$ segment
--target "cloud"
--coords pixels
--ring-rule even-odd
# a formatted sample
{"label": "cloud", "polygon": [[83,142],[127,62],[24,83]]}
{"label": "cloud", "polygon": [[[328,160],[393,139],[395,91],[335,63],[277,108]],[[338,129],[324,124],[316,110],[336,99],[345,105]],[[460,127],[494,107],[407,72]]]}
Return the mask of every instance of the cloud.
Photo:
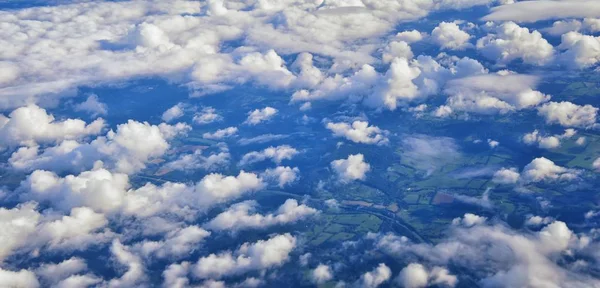
{"label": "cloud", "polygon": [[331,167],[335,173],[337,178],[343,183],[346,183],[357,180],[365,180],[367,172],[369,172],[371,168],[369,164],[364,161],[364,154],[357,154],[349,155],[347,159],[343,159],[335,160],[330,163]]}
{"label": "cloud", "polygon": [[168,123],[183,116],[184,114],[184,104],[182,103],[178,103],[165,111],[160,118],[164,121]]}
{"label": "cloud", "polygon": [[426,287],[432,285],[438,285],[446,287],[454,287],[458,281],[456,276],[449,274],[448,270],[442,267],[433,267],[430,271],[422,265],[418,263],[411,263],[403,268],[398,276],[397,281],[398,284],[405,288],[417,288]]}
{"label": "cloud", "polygon": [[278,234],[266,240],[260,240],[254,243],[245,243],[239,247],[235,252],[227,251],[216,254],[211,254],[199,259],[193,268],[193,272],[196,277],[203,279],[211,278],[218,279],[230,276],[239,275],[252,271],[261,271],[280,266],[288,261],[290,252],[296,247],[296,238],[289,234]]}
{"label": "cloud", "polygon": [[538,115],[543,116],[548,124],[552,124],[556,123],[566,127],[587,127],[595,125],[598,109],[590,105],[585,105],[581,106],[567,101],[561,102],[550,102],[538,107]]}
{"label": "cloud", "polygon": [[524,167],[521,173],[518,172],[516,168],[503,168],[495,172],[492,181],[501,184],[512,184],[519,183],[526,184],[534,182],[551,181],[567,181],[575,179],[581,174],[581,171],[574,169],[567,168],[556,165],[553,161],[543,157],[539,157],[534,159]]}
{"label": "cloud", "polygon": [[200,169],[211,171],[217,170],[226,166],[230,163],[231,156],[226,145],[220,145],[219,152],[204,156],[201,149],[197,149],[191,154],[182,154],[175,160],[164,164],[163,168],[181,171],[190,171]]}
{"label": "cloud", "polygon": [[547,225],[555,221],[554,220],[552,217],[543,217],[530,215],[526,220],[524,224],[525,225],[527,226],[538,227],[542,225]]}
{"label": "cloud", "polygon": [[438,93],[447,81],[451,79],[487,73],[486,69],[478,62],[469,58],[454,59],[445,65],[450,67],[444,67],[430,56],[420,56],[412,60],[400,57],[392,59],[388,70],[384,73],[378,73],[373,66],[366,64],[351,75],[345,76],[337,74],[326,78],[314,88],[297,90],[292,96],[291,102],[300,102],[320,100],[328,100],[332,101],[346,99],[353,101],[362,101],[366,106],[378,109],[386,109],[393,110],[412,101],[421,100],[428,96]]}
{"label": "cloud", "polygon": [[471,213],[467,213],[462,217],[454,218],[452,222],[452,225],[457,225],[467,227],[471,227],[476,225],[480,225],[484,224],[487,220],[487,219],[488,218],[477,215]]}
{"label": "cloud", "polygon": [[300,171],[297,167],[292,168],[288,166],[279,166],[273,169],[270,168],[265,170],[265,172],[261,174],[261,177],[265,179],[271,179],[275,180],[280,188],[284,188],[285,186],[290,184],[298,180]]}
{"label": "cloud", "polygon": [[303,204],[299,205],[297,201],[293,199],[288,199],[285,203],[280,206],[275,213],[271,213],[264,215],[255,212],[259,203],[252,200],[241,202],[233,205],[225,211],[221,213],[204,225],[207,229],[217,231],[236,231],[252,229],[264,229],[272,226],[293,223],[319,213],[316,209],[307,206]]}
{"label": "cloud", "polygon": [[572,2],[563,0],[559,1],[533,0],[535,1],[520,1],[510,5],[504,5],[492,8],[490,13],[481,19],[485,21],[506,21],[535,22],[543,20],[558,19],[562,19],[592,17],[600,17],[600,6],[595,0],[579,0],[575,6]]}
{"label": "cloud", "polygon": [[528,164],[524,168],[521,175],[521,180],[526,183],[533,182],[545,181],[550,180],[571,180],[577,177],[579,173],[577,170],[565,168],[557,165],[549,159],[542,157],[533,160]]}
{"label": "cloud", "polygon": [[240,165],[245,165],[263,161],[269,159],[271,159],[274,163],[278,164],[285,160],[289,160],[299,153],[299,151],[292,147],[288,145],[281,145],[275,147],[271,146],[261,151],[256,151],[250,152],[244,155],[240,161]]}
{"label": "cloud", "polygon": [[[1,45],[4,49],[0,92],[3,96],[0,107],[14,107],[38,101],[56,104],[56,99],[81,86],[135,78],[157,76],[188,85],[198,95],[224,90],[234,85],[248,83],[278,89],[299,85],[310,85],[306,75],[313,75],[314,69],[305,69],[296,75],[289,71],[279,53],[290,55],[305,52],[333,58],[333,70],[338,72],[375,61],[371,54],[371,39],[383,37],[402,21],[419,19],[434,11],[490,4],[493,0],[461,1],[448,0],[438,1],[427,0],[411,7],[370,2],[367,6],[350,8],[338,3],[323,5],[316,2],[289,4],[217,3],[213,2],[201,4],[178,0],[169,6],[158,0],[146,3],[128,2],[87,2],[5,11],[0,16],[11,28],[0,32]],[[239,49],[225,49],[227,43],[241,43]],[[114,11],[129,11],[115,14],[108,20],[101,16]],[[271,25],[278,16],[287,25]],[[68,12],[78,16],[77,20],[63,18]],[[29,31],[40,31],[26,38],[20,37]],[[93,25],[72,25],[84,21]],[[350,9],[353,13],[338,13]],[[46,15],[57,15],[53,19]]]}
{"label": "cloud", "polygon": [[[7,257],[16,249],[20,247],[25,243],[29,236],[35,232],[40,217],[39,213],[35,211],[36,205],[31,203],[27,203],[25,204],[21,204],[12,209],[0,208],[0,223],[3,233],[3,244],[0,248],[0,261],[3,261]],[[14,272],[6,271],[0,271],[4,274],[9,274]],[[0,277],[0,279],[7,278],[5,277]]]}
{"label": "cloud", "polygon": [[388,63],[394,61],[392,60],[396,58],[400,58],[413,59],[413,53],[408,43],[403,41],[391,41],[384,49],[382,56],[383,63]]}
{"label": "cloud", "polygon": [[363,288],[374,288],[379,286],[386,282],[391,278],[392,274],[391,270],[388,266],[381,262],[375,269],[369,272],[364,273],[358,281],[356,286]]}
{"label": "cloud", "polygon": [[33,272],[28,270],[24,269],[17,271],[3,270],[5,269],[0,268],[0,283],[2,283],[8,287],[37,288],[41,286],[37,278]]}
{"label": "cloud", "polygon": [[290,135],[276,134],[272,134],[268,133],[270,134],[264,134],[260,135],[250,138],[242,138],[238,140],[238,144],[244,146],[254,144],[261,144],[269,142],[288,138],[289,136]]}
{"label": "cloud", "polygon": [[47,148],[40,152],[39,146],[23,147],[12,154],[9,163],[15,168],[21,170],[47,169],[59,172],[66,171],[77,172],[92,168],[102,160],[101,166],[106,166],[118,172],[122,172],[131,174],[146,168],[146,163],[152,159],[163,156],[170,146],[168,140],[189,131],[190,127],[184,124],[168,125],[163,123],[159,125],[151,125],[146,122],[139,122],[130,120],[126,123],[117,125],[117,131],[110,130],[105,136],[99,137],[89,143],[81,143],[74,141],[66,140],[55,146]]}
{"label": "cloud", "polygon": [[108,283],[108,287],[132,287],[140,285],[147,281],[148,277],[146,274],[146,269],[141,258],[131,252],[129,247],[124,245],[118,240],[114,240],[110,248],[111,253],[116,262],[123,266],[128,270],[119,278],[111,279]]}
{"label": "cloud", "polygon": [[596,158],[592,164],[592,166],[596,171],[600,171],[600,157],[598,158]]}
{"label": "cloud", "polygon": [[242,171],[236,176],[227,176],[215,173],[206,175],[194,185],[167,182],[159,186],[149,183],[136,189],[132,189],[127,174],[114,173],[104,169],[89,170],[77,175],[69,175],[62,177],[48,171],[35,171],[22,182],[19,191],[23,192],[23,198],[49,204],[63,211],[69,211],[72,207],[86,206],[94,210],[112,214],[119,213],[144,218],[164,214],[180,218],[190,217],[215,205],[235,199],[245,194],[259,190],[265,187],[265,183],[255,174]]}
{"label": "cloud", "polygon": [[201,112],[194,115],[193,119],[194,123],[201,125],[207,124],[223,120],[223,117],[216,113],[216,109],[215,109],[211,107],[204,107],[201,111]]}
{"label": "cloud", "polygon": [[454,139],[446,137],[435,137],[424,135],[414,135],[403,138],[402,142],[402,155],[410,164],[419,169],[426,171],[427,176],[446,163],[450,163],[461,156],[459,148]]}
{"label": "cloud", "polygon": [[0,148],[12,147],[25,145],[30,146],[34,146],[40,144],[56,143],[65,140],[74,140],[83,138],[87,136],[100,134],[105,126],[104,120],[99,118],[89,124],[79,119],[67,119],[63,121],[56,121],[53,115],[48,114],[45,109],[34,105],[31,105],[18,108],[11,112],[8,117],[0,114]]}
{"label": "cloud", "polygon": [[72,208],[69,215],[62,216],[54,215],[42,215],[37,210],[37,203],[27,202],[10,209],[0,208],[0,227],[7,229],[4,235],[4,243],[0,252],[0,262],[14,253],[29,252],[36,250],[70,252],[77,250],[86,250],[89,246],[102,244],[108,242],[114,235],[109,231],[102,230],[109,223],[103,214],[95,213],[92,209],[85,207]]}
{"label": "cloud", "polygon": [[211,235],[211,233],[199,227],[194,225],[168,232],[164,239],[159,241],[150,241],[146,240],[136,243],[132,248],[132,250],[137,251],[147,259],[165,259],[180,258],[189,255],[194,250],[198,248],[203,240]]}
{"label": "cloud", "polygon": [[90,273],[84,275],[83,273],[88,270],[87,262],[80,258],[73,257],[56,264],[43,264],[36,270],[36,274],[42,278],[45,285],[52,285],[52,287],[87,287],[93,285],[97,285],[101,283],[102,279]]}
{"label": "cloud", "polygon": [[274,108],[270,107],[266,107],[262,109],[257,109],[252,111],[248,113],[248,117],[244,123],[250,125],[256,125],[262,122],[268,121],[278,113],[278,110]]}
{"label": "cloud", "polygon": [[532,108],[549,100],[550,96],[532,89],[537,85],[538,77],[529,75],[523,75],[502,71],[498,73],[473,76],[449,81],[445,88],[444,93],[449,96],[445,105],[439,107],[435,116],[441,117],[445,117],[455,112],[469,112],[481,114],[504,114],[518,110]]}
{"label": "cloud", "polygon": [[410,43],[414,43],[423,40],[427,35],[417,30],[411,30],[409,31],[405,31],[397,33],[394,38],[400,41],[403,41],[410,44]]}
{"label": "cloud", "polygon": [[523,137],[523,142],[529,145],[533,145],[537,144],[538,147],[544,149],[551,149],[559,147],[562,139],[568,139],[572,137],[576,134],[576,130],[572,129],[566,129],[564,134],[561,135],[545,136],[540,135],[539,131],[537,129],[532,132],[525,134]]}
{"label": "cloud", "polygon": [[554,221],[537,232],[527,231],[516,231],[504,224],[482,224],[470,226],[452,226],[446,237],[436,244],[413,243],[405,237],[390,234],[373,236],[377,250],[400,259],[415,257],[423,263],[431,265],[452,267],[483,287],[584,287],[595,286],[599,284],[598,280],[586,275],[584,271],[578,271],[571,266],[561,264],[565,257],[580,257],[586,253],[586,247],[592,248],[585,235],[578,236],[570,230],[564,222]]}
{"label": "cloud", "polygon": [[355,143],[373,144],[382,145],[389,143],[389,139],[385,136],[390,133],[386,130],[383,130],[376,126],[369,126],[369,123],[367,121],[363,121],[355,120],[352,124],[344,123],[345,122],[336,123],[330,122],[326,124],[326,128],[332,131],[334,136],[339,137],[343,137]]}
{"label": "cloud", "polygon": [[562,61],[567,67],[576,68],[584,68],[596,65],[600,60],[600,53],[599,49],[600,45],[600,37],[596,37],[589,35],[584,35],[577,32],[569,32],[561,35],[561,43],[557,48],[563,51],[559,56],[559,61]]}
{"label": "cloud", "polygon": [[456,50],[462,50],[471,46],[468,40],[472,37],[466,32],[462,31],[456,23],[452,22],[441,22],[431,33],[431,40],[438,45],[443,49]]}
{"label": "cloud", "polygon": [[547,42],[538,31],[534,31],[530,32],[528,28],[521,27],[517,24],[513,22],[505,22],[496,28],[495,34],[490,34],[478,40],[476,46],[479,51],[487,58],[495,61],[501,64],[507,64],[517,59],[521,59],[525,63],[535,65],[545,65],[553,59],[554,53],[554,49],[552,45]]}
{"label": "cloud", "polygon": [[[489,197],[489,193],[491,190],[491,188],[487,188],[481,196],[482,197],[474,197],[463,195],[453,195],[454,199],[461,202],[474,205],[480,206],[484,208],[490,209],[493,207],[493,203],[490,201]],[[497,180],[494,174],[494,182]],[[510,180],[506,180],[510,183],[514,183],[515,182],[510,182]],[[517,176],[518,178],[518,173]]]}
{"label": "cloud", "polygon": [[88,96],[88,98],[83,102],[75,105],[74,108],[75,111],[81,111],[86,112],[90,114],[94,117],[100,115],[105,115],[108,113],[108,109],[107,105],[99,101],[98,96],[94,94],[92,94]]}
{"label": "cloud", "polygon": [[519,179],[520,175],[516,168],[502,168],[494,173],[492,181],[496,183],[503,184],[512,184],[516,183]]}
{"label": "cloud", "polygon": [[220,140],[226,138],[231,137],[237,134],[239,128],[235,127],[226,127],[228,128],[220,129],[212,133],[208,133],[208,132],[203,134],[203,138],[207,139],[216,140]]}
{"label": "cloud", "polygon": [[319,264],[313,271],[312,269],[311,277],[312,281],[317,284],[321,284],[331,280],[333,279],[333,273],[331,269],[328,265],[323,264]]}

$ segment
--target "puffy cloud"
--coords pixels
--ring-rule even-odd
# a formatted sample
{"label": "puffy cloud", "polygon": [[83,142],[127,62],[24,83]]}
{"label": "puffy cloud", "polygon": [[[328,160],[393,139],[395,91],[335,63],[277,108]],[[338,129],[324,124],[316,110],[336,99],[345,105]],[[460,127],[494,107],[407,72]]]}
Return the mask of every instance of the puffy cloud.
{"label": "puffy cloud", "polygon": [[384,73],[378,73],[373,66],[364,65],[352,75],[344,76],[337,74],[326,78],[318,85],[312,89],[305,89],[297,91],[292,95],[292,102],[322,100],[339,100],[347,98],[353,101],[363,100],[364,104],[372,108],[395,110],[400,105],[438,93],[447,81],[451,79],[486,73],[486,69],[478,62],[470,58],[454,59],[448,63],[446,68],[429,56],[420,56],[411,61],[402,57],[392,59],[388,70]]}
{"label": "puffy cloud", "polygon": [[36,274],[41,277],[46,285],[52,284],[52,287],[86,287],[98,284],[103,281],[102,279],[92,274],[80,274],[89,269],[84,259],[72,257],[57,264],[44,264],[36,270]]}
{"label": "puffy cloud", "polygon": [[537,129],[532,132],[525,134],[523,137],[523,142],[529,145],[533,145],[537,144],[539,148],[548,149],[556,148],[560,146],[562,139],[566,139],[570,138],[576,134],[576,130],[572,129],[566,129],[564,134],[561,135],[545,136],[540,135],[539,131]]}
{"label": "puffy cloud", "polygon": [[230,137],[236,135],[238,131],[238,127],[226,127],[228,128],[220,129],[212,133],[208,133],[208,132],[203,134],[203,138],[208,139],[214,140],[218,140]]}
{"label": "puffy cloud", "polygon": [[210,174],[206,176],[199,182],[195,186],[196,193],[199,193],[199,202],[205,204],[220,203],[228,200],[237,198],[243,194],[262,189],[265,185],[262,179],[258,178],[256,174],[244,172],[243,170],[236,176],[224,176],[220,174]]}
{"label": "puffy cloud", "polygon": [[105,126],[104,120],[100,118],[87,125],[83,120],[75,119],[67,119],[63,121],[56,121],[53,115],[48,114],[46,110],[35,105],[30,105],[18,108],[11,112],[8,117],[0,114],[0,148],[9,146],[13,147],[19,145],[23,145],[34,146],[38,144],[55,143],[65,140],[69,140],[80,139],[87,136],[99,134]]}
{"label": "puffy cloud", "polygon": [[492,181],[496,183],[503,184],[512,184],[516,183],[519,179],[520,175],[516,168],[502,168],[494,173]]}
{"label": "puffy cloud", "polygon": [[461,30],[457,24],[453,22],[441,22],[431,33],[431,39],[438,45],[443,49],[457,50],[461,50],[470,47],[469,40],[472,37],[466,32]]}
{"label": "puffy cloud", "polygon": [[262,122],[270,120],[273,117],[277,114],[278,110],[274,108],[270,107],[266,107],[262,109],[257,109],[252,111],[248,113],[248,117],[244,123],[248,124],[249,125],[256,125]]}
{"label": "puffy cloud", "polygon": [[557,123],[565,127],[587,127],[595,125],[598,109],[590,105],[586,105],[582,106],[565,101],[561,102],[550,102],[543,105],[538,108],[538,114],[546,119],[547,124]]}
{"label": "puffy cloud", "polygon": [[458,281],[456,276],[449,274],[448,270],[442,267],[433,267],[430,271],[422,265],[418,263],[411,263],[404,268],[403,268],[398,276],[397,281],[403,288],[417,288],[426,287],[430,285],[438,285],[446,287],[454,287]]}
{"label": "puffy cloud", "polygon": [[458,111],[486,114],[506,113],[523,109],[531,108],[549,100],[551,97],[533,89],[537,84],[538,78],[534,76],[506,73],[504,71],[499,73],[467,77],[449,81],[444,92],[449,96],[445,105],[440,107],[436,112],[436,116],[443,117]]}
{"label": "puffy cloud", "polygon": [[309,53],[304,52],[299,54],[296,59],[292,64],[291,68],[297,72],[297,79],[295,79],[294,86],[299,87],[312,87],[316,85],[323,79],[323,75],[321,71],[313,65],[313,55]]}
{"label": "puffy cloud", "polygon": [[562,167],[557,165],[549,159],[542,157],[534,159],[524,167],[523,171],[519,173],[516,168],[503,168],[495,172],[492,181],[501,184],[513,184],[518,183],[527,184],[532,182],[551,181],[563,181],[576,179],[580,173],[579,170]]}
{"label": "puffy cloud", "polygon": [[288,199],[285,203],[280,206],[276,212],[264,215],[256,213],[257,202],[251,200],[238,203],[233,205],[210,221],[205,226],[207,229],[219,231],[236,231],[250,229],[262,229],[276,225],[280,225],[284,224],[293,223],[318,213],[316,209],[307,206],[303,204],[299,205],[297,201],[293,199]]}
{"label": "puffy cloud", "polygon": [[350,182],[356,180],[366,180],[366,174],[370,169],[370,165],[364,161],[364,154],[355,154],[353,155],[349,155],[347,159],[343,159],[335,160],[330,163],[331,167],[335,172],[338,179],[343,183]]}
{"label": "puffy cloud", "polygon": [[55,283],[70,276],[86,270],[87,270],[87,265],[84,259],[74,257],[55,264],[43,264],[37,269],[36,274],[43,278],[51,283]]}
{"label": "puffy cloud", "polygon": [[125,192],[129,185],[129,180],[126,174],[112,173],[104,169],[97,169],[90,171],[85,171],[78,175],[69,175],[63,178],[52,172],[40,170],[35,171],[24,180],[21,184],[21,189],[27,192],[22,197],[40,202],[50,202],[57,208],[67,211],[75,207],[86,206],[98,211],[105,212],[115,210],[123,204],[125,197]]}
{"label": "puffy cloud", "polygon": [[484,21],[505,21],[534,22],[544,20],[564,18],[565,19],[572,18],[595,17],[600,17],[600,6],[597,1],[589,0],[584,0],[578,1],[577,5],[573,5],[568,1],[555,1],[535,0],[533,1],[520,1],[510,5],[505,5],[492,8],[491,13],[482,18]]}
{"label": "puffy cloud", "polygon": [[311,276],[312,281],[317,284],[321,284],[331,280],[333,279],[333,273],[331,269],[328,265],[322,264],[320,264],[312,271]]}
{"label": "puffy cloud", "polygon": [[475,225],[479,225],[484,224],[487,219],[486,217],[479,216],[471,213],[467,213],[462,217],[461,217],[453,219],[452,224],[455,225],[461,225],[467,227],[471,227]]}
{"label": "puffy cloud", "polygon": [[164,279],[162,287],[184,288],[189,286],[189,279],[186,277],[189,272],[190,266],[191,266],[189,262],[181,262],[183,263],[169,265],[162,274]]}
{"label": "puffy cloud", "polygon": [[[272,88],[283,88],[295,85],[303,75],[297,76],[286,69],[285,62],[274,50],[287,55],[308,52],[331,57],[334,61],[333,70],[341,71],[375,61],[372,55],[372,39],[385,36],[401,21],[423,18],[431,11],[490,4],[493,0],[459,1],[450,0],[436,1],[430,0],[411,5],[370,2],[357,8],[363,13],[335,13],[355,8],[344,5],[315,2],[288,2],[276,4],[210,1],[202,4],[179,0],[168,6],[159,0],[146,3],[128,2],[87,2],[5,11],[0,16],[6,26],[0,35],[4,49],[0,82],[3,86],[1,107],[13,107],[37,101],[49,101],[78,86],[146,76],[162,76],[188,85],[200,95],[222,90],[241,83],[254,83]],[[235,42],[245,46],[227,49],[225,44]],[[107,18],[102,16],[115,11],[126,11]],[[287,25],[273,25],[274,19],[279,19]],[[25,38],[28,31],[40,31]],[[68,18],[64,15],[77,15],[78,19]]]}
{"label": "puffy cloud", "polygon": [[98,96],[94,94],[92,94],[87,97],[86,101],[85,101],[75,105],[74,108],[75,111],[81,111],[86,112],[90,114],[95,117],[95,116],[100,115],[105,115],[108,113],[108,109],[107,105],[99,101]]}
{"label": "puffy cloud", "polygon": [[201,112],[194,115],[193,119],[194,123],[201,125],[210,123],[220,121],[224,118],[215,112],[217,110],[211,107],[204,107],[201,111]]}
{"label": "puffy cloud", "polygon": [[55,220],[46,220],[47,222],[40,225],[37,232],[38,238],[30,240],[41,246],[45,245],[50,249],[75,250],[85,250],[88,246],[102,244],[108,242],[113,237],[113,233],[109,231],[100,230],[107,226],[108,221],[103,214],[97,213],[87,207],[72,208],[69,215],[61,217]]}
{"label": "puffy cloud", "polygon": [[21,148],[11,155],[9,161],[13,167],[22,170],[49,169],[57,171],[80,171],[92,168],[99,159],[104,165],[119,172],[134,173],[145,168],[148,161],[161,156],[168,150],[169,145],[167,141],[182,133],[186,133],[190,127],[180,123],[173,126],[164,124],[156,125],[129,120],[128,122],[117,126],[117,131],[110,130],[105,136],[99,137],[89,143],[80,144],[79,142],[66,140],[62,142],[57,146],[46,148],[40,153],[38,146]]}
{"label": "puffy cloud", "polygon": [[211,235],[211,233],[197,226],[189,226],[184,228],[168,232],[164,239],[160,241],[144,241],[135,245],[132,249],[141,252],[139,253],[150,260],[154,256],[158,258],[169,258],[186,256],[199,246],[204,239]]}
{"label": "puffy cloud", "polygon": [[529,226],[537,227],[542,225],[546,225],[551,223],[555,221],[554,220],[552,217],[543,217],[530,215],[526,220],[524,224],[524,225]]}
{"label": "puffy cloud", "polygon": [[407,43],[412,43],[420,41],[427,35],[416,30],[412,30],[410,31],[406,31],[400,32],[395,35],[395,39],[406,42]]}
{"label": "puffy cloud", "polygon": [[365,103],[370,106],[377,107],[386,107],[391,110],[396,110],[398,100],[411,100],[420,97],[419,88],[413,81],[421,74],[421,70],[417,67],[411,66],[406,58],[395,58],[392,62],[389,69],[381,79],[381,84],[375,86],[375,92],[366,98]]}
{"label": "puffy cloud", "polygon": [[273,169],[270,168],[265,170],[266,171],[260,175],[265,179],[273,179],[277,182],[279,187],[282,188],[289,184],[295,182],[299,177],[300,170],[296,167],[292,168],[288,166],[279,166]]}
{"label": "puffy cloud", "polygon": [[579,174],[577,170],[565,168],[557,165],[549,159],[542,157],[533,160],[528,164],[524,168],[521,175],[521,180],[526,183],[543,181],[550,180],[571,180],[577,177],[578,173]]}
{"label": "puffy cloud", "polygon": [[[374,236],[375,244],[378,250],[389,255],[403,259],[414,257],[432,265],[450,266],[476,281],[483,287],[578,287],[592,287],[600,284],[598,280],[584,274],[568,265],[559,264],[566,257],[571,257],[578,254],[585,255],[588,239],[584,236],[578,237],[563,222],[555,221],[536,232],[526,231],[515,231],[505,225],[497,224],[484,224],[467,227],[463,226],[452,226],[446,237],[436,244],[413,243],[405,237],[396,236],[391,234]],[[441,279],[452,279],[447,271]],[[422,276],[420,283],[424,282]]]}
{"label": "puffy cloud", "polygon": [[216,204],[226,202],[239,197],[244,194],[262,189],[266,184],[255,174],[242,171],[236,176],[227,176],[215,173],[206,175],[198,182],[192,186],[180,183],[167,182],[159,186],[148,183],[140,188],[131,189],[127,174],[113,173],[103,168],[84,172],[78,175],[68,175],[62,178],[52,172],[44,171],[35,171],[22,182],[20,188],[24,193],[22,197],[49,204],[64,211],[68,211],[72,208],[84,205],[96,211],[111,213],[122,213],[126,215],[132,215],[143,218],[165,213],[180,217],[193,216],[192,212],[202,211]]}
{"label": "puffy cloud", "polygon": [[356,120],[352,124],[344,123],[345,122],[336,123],[330,122],[326,124],[326,128],[332,131],[334,136],[339,137],[343,137],[353,142],[358,143],[371,144],[384,145],[390,142],[386,136],[389,132],[387,130],[383,130],[376,126],[369,126],[369,123],[367,121],[363,121]]}
{"label": "puffy cloud", "polygon": [[4,234],[4,244],[0,250],[0,261],[16,252],[32,251],[37,249],[64,250],[62,251],[85,250],[89,245],[100,244],[109,241],[113,234],[109,231],[101,231],[108,224],[103,214],[96,213],[87,207],[80,207],[72,209],[69,215],[58,217],[51,215],[41,215],[37,210],[36,203],[28,202],[11,209],[0,208],[0,227],[7,230]]}
{"label": "puffy cloud", "polygon": [[278,164],[285,160],[289,160],[299,153],[299,151],[292,147],[288,145],[282,145],[274,147],[272,146],[260,151],[256,151],[250,152],[244,155],[240,161],[240,165],[245,165],[263,161],[269,159],[271,159],[274,163]]}
{"label": "puffy cloud", "polygon": [[545,40],[539,32],[534,30],[531,33],[528,28],[522,27],[513,22],[506,22],[496,28],[496,34],[490,34],[482,38],[477,41],[477,48],[485,57],[502,64],[506,64],[520,58],[524,63],[536,65],[542,65],[546,64],[552,60],[554,55],[554,49],[552,45]]}
{"label": "puffy cloud", "polygon": [[17,271],[3,270],[5,269],[0,268],[0,282],[3,286],[7,287],[30,288],[37,288],[41,286],[37,278],[33,272],[24,269]]}
{"label": "puffy cloud", "polygon": [[239,275],[252,271],[261,271],[280,266],[288,261],[290,252],[296,247],[296,238],[289,234],[278,234],[266,240],[261,240],[254,243],[245,243],[239,247],[235,252],[227,251],[217,254],[213,254],[200,258],[194,266],[193,273],[199,278],[203,279],[210,278],[217,279],[230,276]]}
{"label": "puffy cloud", "polygon": [[598,158],[596,158],[592,164],[592,166],[595,170],[600,171],[600,157]]}
{"label": "puffy cloud", "polygon": [[561,20],[559,21],[555,21],[551,27],[543,29],[542,31],[554,36],[559,36],[572,31],[578,31],[581,29],[582,25],[581,21],[575,20]]}
{"label": "puffy cloud", "polygon": [[402,287],[409,288],[413,288],[426,287],[428,283],[428,278],[429,276],[427,271],[423,265],[416,263],[412,263],[402,269],[398,277],[398,282]]}
{"label": "puffy cloud", "polygon": [[383,62],[388,63],[392,61],[396,58],[400,58],[413,59],[413,53],[408,43],[403,41],[391,41],[385,48],[383,52],[382,57]]}
{"label": "puffy cloud", "polygon": [[129,247],[125,246],[118,240],[114,240],[110,248],[111,253],[115,260],[121,265],[127,267],[127,271],[118,278],[112,279],[108,282],[108,287],[114,288],[119,287],[132,287],[137,286],[143,283],[147,280],[146,270],[140,257],[139,257],[131,252]]}
{"label": "puffy cloud", "polygon": [[498,146],[500,143],[497,141],[491,139],[487,139],[488,145],[491,147],[489,148],[494,148]]}
{"label": "puffy cloud", "polygon": [[202,169],[209,171],[213,171],[219,169],[228,165],[230,161],[231,156],[228,149],[226,145],[221,145],[219,153],[213,153],[207,156],[201,155],[203,154],[201,149],[197,149],[191,154],[184,154],[180,155],[177,159],[167,163],[162,167],[169,169],[183,171],[189,171],[193,170]]}
{"label": "puffy cloud", "polygon": [[577,68],[584,68],[596,65],[600,60],[600,37],[596,37],[589,35],[584,35],[577,32],[569,32],[562,35],[562,42],[557,48],[564,51],[559,56],[559,60],[566,64],[567,66]]}
{"label": "puffy cloud", "polygon": [[391,278],[392,274],[391,270],[388,266],[381,262],[375,269],[369,272],[364,273],[361,277],[359,281],[357,282],[357,286],[363,288],[375,288],[381,285],[386,282]]}
{"label": "puffy cloud", "polygon": [[[11,209],[0,208],[0,227],[3,232],[3,245],[0,246],[0,262],[10,255],[11,255],[14,250],[24,245],[29,236],[30,236],[35,232],[37,224],[41,217],[35,209],[36,208],[35,204],[30,203],[26,203]],[[0,270],[0,274],[5,274],[5,276],[0,278],[0,280],[7,281],[8,276],[15,272]],[[27,274],[30,272],[20,272],[18,276],[24,276],[20,274]],[[16,280],[21,277],[15,277]]]}
{"label": "puffy cloud", "polygon": [[183,103],[178,103],[165,111],[160,118],[164,121],[168,123],[183,116],[184,114],[184,107]]}

